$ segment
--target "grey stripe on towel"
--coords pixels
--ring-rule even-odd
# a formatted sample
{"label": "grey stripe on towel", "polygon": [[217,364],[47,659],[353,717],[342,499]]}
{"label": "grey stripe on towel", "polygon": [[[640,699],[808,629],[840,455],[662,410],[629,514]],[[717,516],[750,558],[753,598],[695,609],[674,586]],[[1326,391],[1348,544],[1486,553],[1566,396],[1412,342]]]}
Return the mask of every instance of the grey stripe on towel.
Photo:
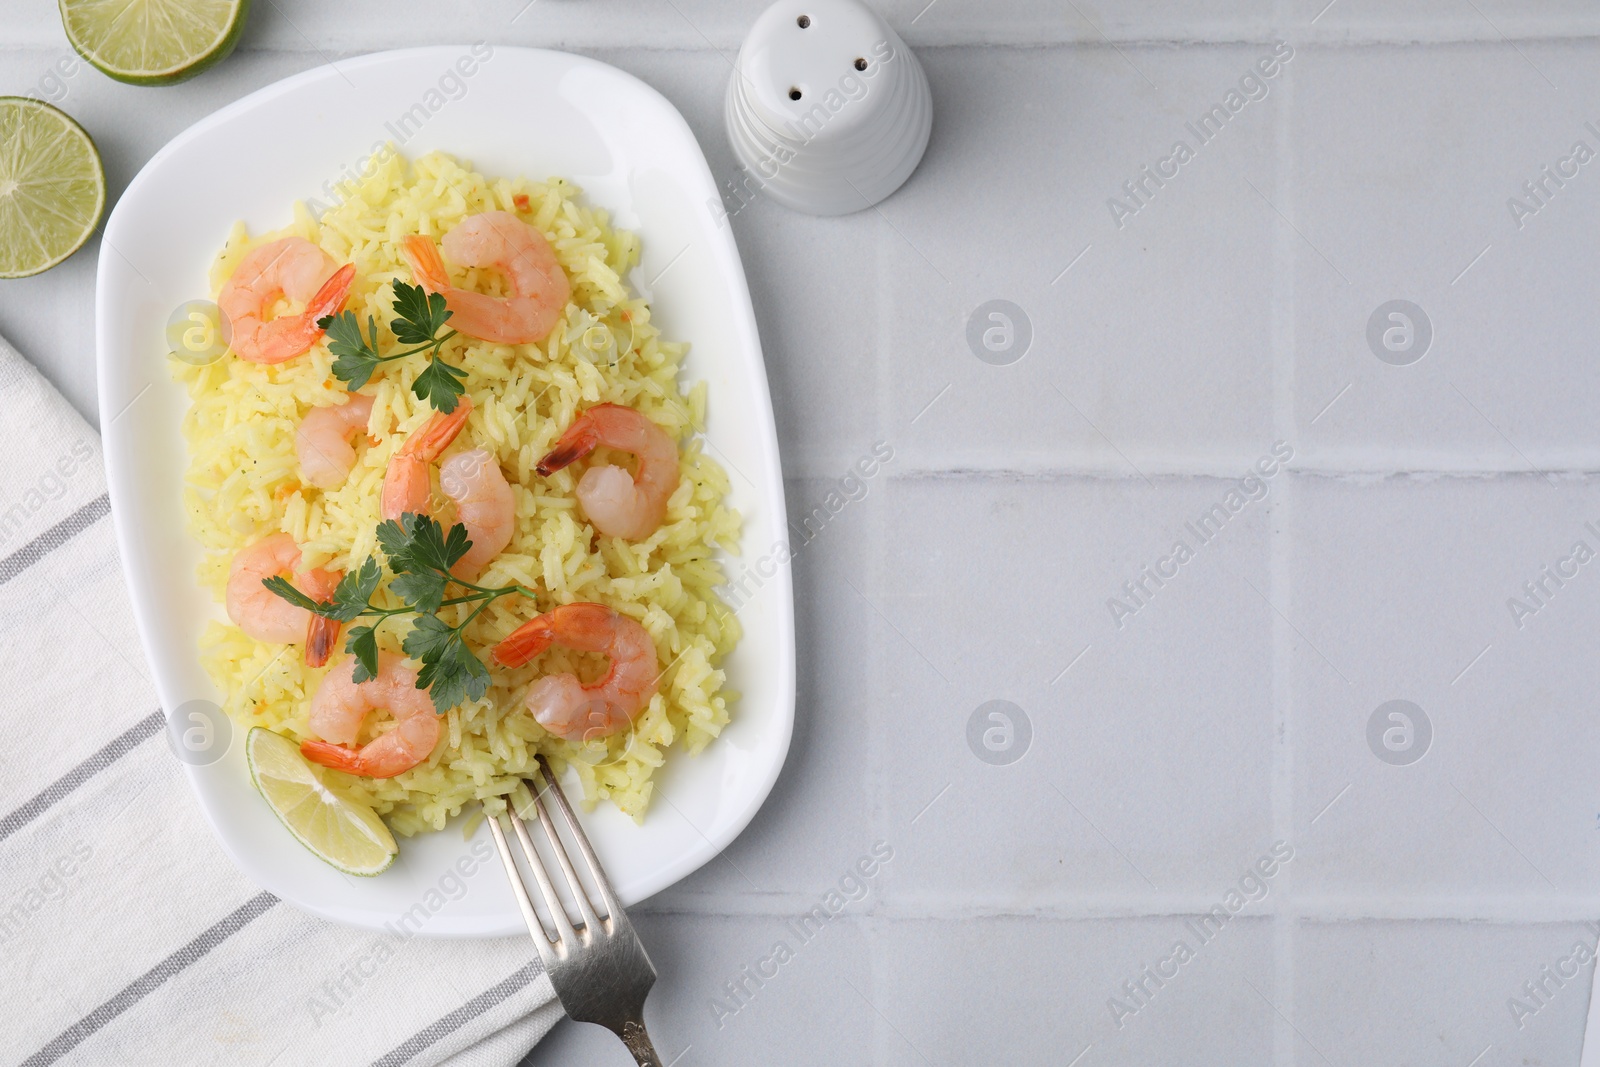
{"label": "grey stripe on towel", "polygon": [[145,973],[87,1015],[62,1032],[22,1063],[21,1067],[46,1067],[71,1051],[100,1029],[174,976],[203,957],[229,937],[278,903],[278,898],[267,892],[261,892]]}
{"label": "grey stripe on towel", "polygon": [[46,530],[32,541],[0,561],[0,584],[6,583],[92,524],[109,514],[110,508],[108,494],[102,494]]}
{"label": "grey stripe on towel", "polygon": [[422,1051],[456,1030],[472,1019],[498,1005],[534,980],[544,970],[539,960],[534,960],[502,981],[431,1024],[376,1061],[371,1067],[400,1067]]}
{"label": "grey stripe on towel", "polygon": [[158,709],[115,738],[22,805],[0,819],[0,842],[5,839],[121,757],[161,730],[164,724],[164,714]]}

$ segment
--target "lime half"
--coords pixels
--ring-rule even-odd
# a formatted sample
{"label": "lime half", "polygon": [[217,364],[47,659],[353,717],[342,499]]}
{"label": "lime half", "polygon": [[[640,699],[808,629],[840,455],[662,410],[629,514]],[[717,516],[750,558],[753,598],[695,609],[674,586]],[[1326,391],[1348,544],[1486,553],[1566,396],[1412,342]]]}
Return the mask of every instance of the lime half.
{"label": "lime half", "polygon": [[193,77],[225,57],[236,44],[248,14],[249,0],[58,0],[65,32],[76,51],[91,64],[115,80],[138,85],[168,85]]}
{"label": "lime half", "polygon": [[0,278],[19,278],[39,273],[63,261],[85,243],[99,223],[105,203],[105,177],[98,152],[88,134],[69,116],[49,104],[22,97],[0,97]]}
{"label": "lime half", "polygon": [[387,870],[398,853],[398,847],[388,828],[371,808],[342,796],[326,785],[323,769],[303,758],[294,742],[263,727],[254,727],[247,736],[246,751],[252,782],[294,837],[323,860],[349,875],[372,876]]}

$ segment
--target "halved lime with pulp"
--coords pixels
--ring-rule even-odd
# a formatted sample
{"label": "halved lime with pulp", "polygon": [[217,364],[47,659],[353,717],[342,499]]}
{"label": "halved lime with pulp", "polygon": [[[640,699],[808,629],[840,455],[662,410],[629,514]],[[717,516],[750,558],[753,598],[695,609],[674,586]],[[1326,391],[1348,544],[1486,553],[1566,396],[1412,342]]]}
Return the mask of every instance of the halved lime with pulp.
{"label": "halved lime with pulp", "polygon": [[85,243],[99,223],[105,202],[105,178],[100,158],[91,138],[73,119],[49,104],[22,97],[0,97],[0,278],[18,278],[40,273],[64,260]]}
{"label": "halved lime with pulp", "polygon": [[193,77],[225,57],[235,46],[248,14],[249,0],[58,0],[65,32],[76,51],[95,67],[116,80],[138,85],[167,85]]}
{"label": "halved lime with pulp", "polygon": [[303,758],[293,741],[264,728],[255,726],[246,737],[246,754],[253,783],[293,836],[317,856],[347,874],[367,877],[384,872],[393,862],[399,849],[389,830],[372,808],[338,794],[326,784],[324,770]]}

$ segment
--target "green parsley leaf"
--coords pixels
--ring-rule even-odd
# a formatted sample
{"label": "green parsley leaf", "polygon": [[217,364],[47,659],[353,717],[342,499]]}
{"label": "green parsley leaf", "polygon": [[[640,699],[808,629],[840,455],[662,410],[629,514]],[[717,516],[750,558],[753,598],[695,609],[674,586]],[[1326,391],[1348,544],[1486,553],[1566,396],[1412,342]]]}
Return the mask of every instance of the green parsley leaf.
{"label": "green parsley leaf", "polygon": [[276,575],[263,580],[262,584],[270,591],[294,605],[318,614],[324,614],[329,605],[325,605],[313,600],[297,589],[284,576]]}
{"label": "green parsley leaf", "polygon": [[398,574],[391,582],[390,588],[405,604],[416,612],[430,614],[437,611],[441,605],[449,579],[446,575],[428,571]]}
{"label": "green parsley leaf", "polygon": [[318,320],[318,324],[329,336],[328,349],[336,358],[332,368],[335,377],[346,383],[347,391],[355,391],[366,385],[382,360],[378,353],[378,335],[375,319],[369,315],[367,322],[370,340],[363,337],[359,320],[353,311],[345,311],[336,316],[328,316]]}
{"label": "green parsley leaf", "polygon": [[453,525],[447,536],[437,521],[430,516],[407,513],[401,517],[409,536],[406,546],[406,557],[410,570],[426,569],[447,572],[465,555],[471,545],[465,526],[459,523]]}
{"label": "green parsley leaf", "polygon": [[[467,646],[463,631],[494,600],[510,594],[537,595],[519,584],[488,589],[454,577],[450,572],[472,546],[465,526],[457,522],[446,532],[438,521],[425,514],[405,513],[398,521],[385,520],[376,529],[378,543],[394,575],[388,587],[406,606],[398,608],[383,607],[371,602],[383,580],[383,569],[375,555],[342,578],[328,603],[315,602],[279,575],[262,583],[277,596],[324,617],[348,623],[363,617],[376,617],[373,623],[348,628],[345,651],[356,659],[352,677],[357,684],[376,677],[380,659],[376,631],[391,615],[416,613],[415,622],[403,640],[404,653],[422,663],[416,688],[427,690],[439,714],[469,699],[479,699],[487,692],[490,676],[485,663]],[[477,603],[477,607],[458,625],[447,624],[434,613],[444,606],[452,582],[464,590],[447,601],[452,604]]]}
{"label": "green parsley leaf", "polygon": [[472,544],[465,525],[456,522],[450,529],[444,550],[444,556],[447,562],[444,569],[448,570],[453,567],[467,554]]}
{"label": "green parsley leaf", "polygon": [[429,294],[420,287],[397,281],[393,283],[395,318],[390,325],[398,343],[410,347],[386,356],[379,353],[379,336],[374,316],[367,316],[367,333],[364,337],[357,315],[352,310],[319,319],[317,324],[328,334],[328,350],[336,357],[331,370],[353,392],[366,385],[381,364],[427,350],[429,364],[414,381],[411,389],[416,396],[446,414],[454,410],[464,390],[465,371],[441,361],[440,348],[456,331],[439,334],[452,314],[442,294]]}
{"label": "green parsley leaf", "polygon": [[381,569],[375,557],[369,557],[358,570],[345,574],[336,587],[331,604],[318,613],[342,622],[349,622],[358,617],[366,610],[381,578]]}
{"label": "green parsley leaf", "polygon": [[430,343],[453,313],[446,308],[446,301],[442,294],[429,294],[421,286],[395,281],[393,285],[394,299],[393,305],[397,318],[391,322],[391,329],[400,344],[410,346]]}
{"label": "green parsley leaf", "polygon": [[488,690],[489,672],[480,659],[467,648],[459,630],[451,627],[434,615],[421,615],[402,643],[405,653],[423,663],[416,687],[428,690],[437,712],[442,714],[467,699],[478,699]]}
{"label": "green parsley leaf", "polygon": [[352,680],[357,684],[370,680],[377,676],[378,664],[378,651],[374,626],[364,625],[351,628],[348,632],[345,651],[357,659],[352,674]]}
{"label": "green parsley leaf", "polygon": [[418,516],[412,513],[407,513],[399,520],[386,520],[380,523],[376,529],[376,537],[391,569],[398,575],[413,571],[410,553],[411,530]]}
{"label": "green parsley leaf", "polygon": [[467,375],[466,371],[435,357],[430,357],[429,366],[413,380],[412,391],[417,398],[431,404],[437,411],[447,414],[455,410],[459,397],[466,391],[463,382]]}
{"label": "green parsley leaf", "polygon": [[443,648],[456,637],[456,631],[433,614],[419,617],[404,639],[402,646],[406,654],[424,663],[435,662],[442,653]]}

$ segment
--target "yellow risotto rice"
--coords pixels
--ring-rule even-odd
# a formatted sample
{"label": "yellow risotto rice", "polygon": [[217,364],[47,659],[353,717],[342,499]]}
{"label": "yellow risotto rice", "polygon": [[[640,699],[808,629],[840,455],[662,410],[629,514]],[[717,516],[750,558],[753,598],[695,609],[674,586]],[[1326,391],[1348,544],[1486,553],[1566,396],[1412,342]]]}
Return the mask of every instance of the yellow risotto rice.
{"label": "yellow risotto rice", "polygon": [[[547,237],[572,283],[572,301],[544,344],[499,345],[458,336],[445,344],[443,358],[468,370],[472,413],[449,452],[482,448],[496,456],[515,493],[515,535],[477,581],[490,587],[520,583],[541,593],[536,604],[514,595],[496,600],[466,631],[469,646],[480,654],[538,612],[576,600],[604,603],[641,622],[653,636],[663,673],[659,689],[628,734],[580,746],[546,733],[522,705],[529,683],[545,673],[574,670],[587,682],[604,670],[605,659],[553,649],[519,669],[492,667],[488,694],[448,711],[442,741],[426,763],[393,779],[375,780],[330,772],[352,797],[368,802],[402,835],[438,828],[475,800],[496,811],[541,753],[577,768],[590,803],[604,797],[641,822],[653,793],[652,775],[674,741],[695,754],[727,724],[732,699],[718,665],[739,639],[739,626],[713,590],[723,579],[713,546],[737,551],[739,516],[724,505],[728,476],[688,438],[704,426],[704,382],[682,393],[676,379],[686,346],[659,338],[647,304],[629,291],[626,274],[639,260],[638,238],[610,226],[606,213],[584,205],[570,182],[487,178],[463,162],[437,152],[411,162],[391,149],[372,158],[365,179],[318,219],[298,203],[291,226],[255,236],[237,224],[210,272],[213,297],[249,249],[288,235],[302,236],[358,270],[346,307],[380,323],[381,350],[391,350],[392,280],[413,281],[398,244],[409,233],[440,237],[469,214],[512,209],[526,195],[525,218]],[[170,361],[192,400],[183,427],[191,452],[184,495],[189,529],[206,550],[199,577],[221,602],[233,554],[269,534],[284,531],[302,546],[306,564],[348,571],[375,553],[381,483],[389,457],[434,411],[408,388],[427,363],[425,353],[385,364],[363,390],[375,398],[367,439],[345,484],[324,492],[299,481],[294,439],[298,422],[310,408],[344,400],[325,342],[276,367],[252,364],[231,355],[203,367]],[[576,505],[574,489],[584,463],[541,479],[533,467],[581,410],[601,401],[633,406],[680,441],[682,479],[660,530],[640,543],[597,536]],[[300,647],[258,643],[232,625],[211,623],[201,641],[202,661],[237,724],[266,727],[298,741],[308,737],[308,702],[327,670],[344,661],[342,645],[327,669],[308,668]],[[503,296],[503,282],[494,271],[456,273],[454,284]],[[398,652],[410,617],[400,617],[380,627],[380,647]],[[387,715],[374,714],[363,728],[360,744],[391,727]],[[627,464],[628,457],[601,449],[594,460]],[[435,514],[448,525],[454,514],[446,501]]]}

